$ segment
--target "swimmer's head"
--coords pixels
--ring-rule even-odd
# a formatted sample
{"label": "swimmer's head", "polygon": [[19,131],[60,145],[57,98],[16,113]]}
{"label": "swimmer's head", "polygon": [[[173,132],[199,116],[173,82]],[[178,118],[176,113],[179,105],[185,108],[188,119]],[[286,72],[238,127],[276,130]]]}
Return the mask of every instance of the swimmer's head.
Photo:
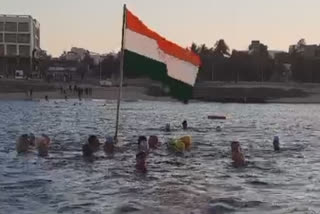
{"label": "swimmer's head", "polygon": [[275,136],[273,142],[274,151],[279,151],[280,149],[280,141],[278,136]]}
{"label": "swimmer's head", "polygon": [[185,119],[182,123],[182,125],[183,129],[187,129],[188,128],[188,124],[186,120]]}
{"label": "swimmer's head", "polygon": [[222,130],[223,129],[219,126],[217,126],[216,129],[217,132],[221,132]]}
{"label": "swimmer's head", "polygon": [[232,152],[235,152],[240,151],[241,147],[239,142],[238,141],[234,141],[232,142],[231,143],[231,148]]}
{"label": "swimmer's head", "polygon": [[245,159],[241,149],[240,143],[236,141],[235,141],[231,143],[232,156],[233,164],[234,166],[239,167],[244,166],[245,164]]}
{"label": "swimmer's head", "polygon": [[165,127],[165,131],[169,132],[171,129],[170,124],[168,122]]}
{"label": "swimmer's head", "polygon": [[150,136],[148,141],[149,147],[155,149],[153,148],[157,148],[159,141],[157,136]]}
{"label": "swimmer's head", "polygon": [[138,141],[138,150],[141,151],[148,152],[149,150],[149,145],[147,141],[147,138],[144,136],[139,136]]}
{"label": "swimmer's head", "polygon": [[139,146],[141,143],[145,141],[146,143],[147,139],[146,136],[139,136],[138,141]]}
{"label": "swimmer's head", "polygon": [[18,153],[20,153],[27,152],[29,148],[30,144],[29,142],[29,138],[28,134],[22,134],[22,136],[21,134],[17,140],[16,145],[16,149]]}
{"label": "swimmer's head", "polygon": [[47,135],[43,134],[42,133],[41,137],[37,137],[35,140],[35,144],[37,148],[38,152],[38,155],[41,156],[47,156],[48,154],[49,149],[50,139]]}
{"label": "swimmer's head", "polygon": [[100,144],[99,139],[96,137],[98,136],[92,135],[90,136],[89,136],[88,140],[88,144],[92,151],[95,152],[99,150]]}

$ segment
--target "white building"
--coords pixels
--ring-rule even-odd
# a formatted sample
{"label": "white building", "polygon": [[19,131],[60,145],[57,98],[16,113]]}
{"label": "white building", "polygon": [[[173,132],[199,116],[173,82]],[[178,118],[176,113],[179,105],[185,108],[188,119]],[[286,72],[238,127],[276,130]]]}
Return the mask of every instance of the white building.
{"label": "white building", "polygon": [[40,25],[37,21],[30,16],[18,15],[0,15],[0,56],[11,57],[19,56],[20,57],[32,57],[34,51],[40,50]]}
{"label": "white building", "polygon": [[84,57],[90,52],[87,50],[82,48],[72,47],[70,51],[66,53],[66,60],[71,61],[78,61],[78,62],[84,59]]}

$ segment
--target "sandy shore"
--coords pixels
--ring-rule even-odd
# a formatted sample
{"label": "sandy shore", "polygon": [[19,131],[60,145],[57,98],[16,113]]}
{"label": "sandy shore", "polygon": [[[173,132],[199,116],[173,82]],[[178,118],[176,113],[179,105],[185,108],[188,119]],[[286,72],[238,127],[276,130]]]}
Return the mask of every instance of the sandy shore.
{"label": "sandy shore", "polygon": [[[166,97],[155,97],[146,95],[146,89],[142,87],[123,87],[122,98],[125,100],[132,101],[139,100],[172,101],[173,99]],[[94,87],[93,90],[92,95],[90,96],[83,95],[82,98],[85,99],[97,99],[114,100],[118,98],[118,87],[110,87],[106,88],[102,87]],[[34,91],[32,97],[33,100],[37,100],[44,99],[46,95],[50,99],[65,99],[65,95],[69,99],[78,99],[78,94],[73,92],[67,91],[66,95],[61,94],[60,90],[55,90],[53,91]],[[29,100],[32,98],[25,93],[17,92],[11,93],[0,93],[0,100]]]}
{"label": "sandy shore", "polygon": [[[225,82],[204,82],[197,84],[194,90],[194,96],[195,100],[214,101],[215,99],[226,98],[256,98],[263,100],[266,103],[302,103],[306,104],[311,103],[317,104],[320,103],[320,84],[302,83],[296,83],[244,82],[235,83]],[[25,93],[31,88],[33,88],[33,94],[32,99],[37,100],[44,99],[46,95],[50,99],[65,99],[65,95],[60,92],[60,83],[53,83],[49,84],[40,80],[23,81],[19,80],[0,80],[0,100],[30,100],[30,97]],[[150,81],[141,79],[129,82],[129,86],[123,88],[123,92],[122,96],[124,100],[132,101],[139,100],[170,101],[175,101],[173,98],[167,97],[149,96],[147,92],[147,86]],[[93,92],[91,96],[84,95],[82,99],[95,99],[114,100],[118,98],[118,87],[101,87],[93,85],[78,84],[83,88],[88,87],[93,88]],[[67,99],[78,99],[77,93],[69,92],[71,91],[67,90]],[[69,86],[65,85],[65,89]]]}

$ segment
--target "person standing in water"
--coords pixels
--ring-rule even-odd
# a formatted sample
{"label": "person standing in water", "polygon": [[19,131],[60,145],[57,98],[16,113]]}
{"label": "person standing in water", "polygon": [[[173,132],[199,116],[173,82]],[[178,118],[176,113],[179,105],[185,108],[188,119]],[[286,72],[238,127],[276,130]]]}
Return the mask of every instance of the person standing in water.
{"label": "person standing in water", "polygon": [[236,167],[241,167],[245,166],[246,163],[245,158],[242,151],[240,144],[238,141],[233,141],[231,144],[231,148],[233,164]]}
{"label": "person standing in water", "polygon": [[158,148],[161,144],[161,142],[159,142],[159,140],[157,136],[152,135],[151,137],[150,135],[148,142],[149,148],[154,149]]}
{"label": "person standing in water", "polygon": [[273,142],[274,151],[280,151],[280,141],[278,136],[275,136]]}
{"label": "person standing in water", "polygon": [[168,132],[172,131],[171,130],[170,124],[168,122],[165,127],[165,131]]}
{"label": "person standing in water", "polygon": [[149,152],[149,145],[146,137],[144,136],[139,136],[138,141],[138,151],[140,152],[144,152],[148,154]]}
{"label": "person standing in water", "polygon": [[106,139],[106,140],[103,147],[105,153],[108,154],[112,154],[114,153],[115,145],[114,146],[115,142],[114,139],[110,136],[109,135]]}
{"label": "person standing in water", "polygon": [[31,88],[30,91],[30,96],[32,99],[33,93],[33,88]]}
{"label": "person standing in water", "polygon": [[24,134],[20,136],[19,137],[16,142],[16,150],[18,154],[28,152],[30,147],[32,146],[30,139],[28,135],[29,134]]}
{"label": "person standing in water", "polygon": [[100,144],[99,139],[94,135],[90,135],[88,139],[88,143],[84,144],[82,147],[82,152],[84,157],[92,157],[94,153],[98,151],[100,146]]}
{"label": "person standing in water", "polygon": [[81,102],[81,91],[78,87],[78,92],[77,90],[78,94],[78,98]]}
{"label": "person standing in water", "polygon": [[41,137],[39,137],[35,138],[35,144],[38,151],[38,155],[43,157],[48,156],[49,149],[50,139],[47,135],[43,134],[42,133]]}
{"label": "person standing in water", "polygon": [[188,124],[186,120],[185,119],[182,123],[183,130],[184,130],[188,129]]}

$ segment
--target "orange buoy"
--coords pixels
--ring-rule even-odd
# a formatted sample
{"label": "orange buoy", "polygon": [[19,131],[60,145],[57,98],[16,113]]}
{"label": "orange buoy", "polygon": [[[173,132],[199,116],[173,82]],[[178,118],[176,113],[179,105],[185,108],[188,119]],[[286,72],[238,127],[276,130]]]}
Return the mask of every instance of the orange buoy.
{"label": "orange buoy", "polygon": [[226,116],[220,116],[214,115],[210,115],[209,114],[208,119],[212,119],[225,120],[226,118]]}

